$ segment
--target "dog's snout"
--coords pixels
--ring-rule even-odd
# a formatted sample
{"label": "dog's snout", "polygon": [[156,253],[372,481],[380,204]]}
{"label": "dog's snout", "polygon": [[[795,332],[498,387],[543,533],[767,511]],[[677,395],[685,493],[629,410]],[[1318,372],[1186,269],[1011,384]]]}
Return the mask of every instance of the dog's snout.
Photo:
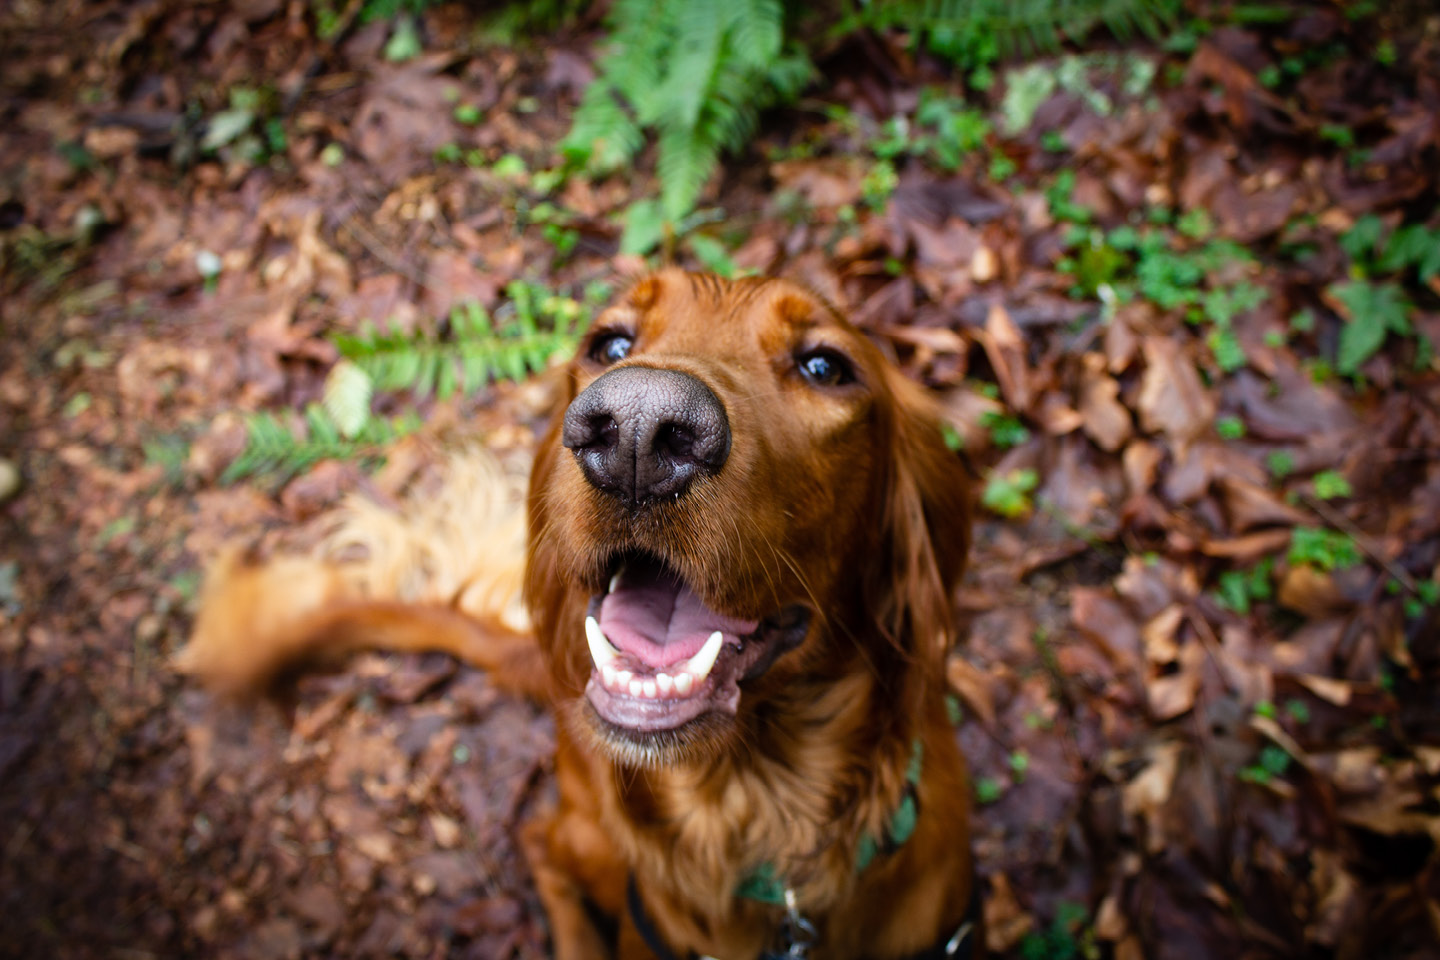
{"label": "dog's snout", "polygon": [[718,473],[729,455],[731,435],[725,409],[711,389],[694,376],[675,370],[637,366],[615,369],[599,377],[570,404],[563,421],[562,444],[573,452],[590,484],[632,506],[681,494],[697,477]]}

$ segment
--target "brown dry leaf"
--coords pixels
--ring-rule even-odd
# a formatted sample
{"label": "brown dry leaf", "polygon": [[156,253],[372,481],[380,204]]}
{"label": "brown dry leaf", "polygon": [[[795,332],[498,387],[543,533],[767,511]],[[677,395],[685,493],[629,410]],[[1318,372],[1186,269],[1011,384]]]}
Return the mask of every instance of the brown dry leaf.
{"label": "brown dry leaf", "polygon": [[988,673],[971,664],[959,655],[952,655],[947,664],[947,679],[951,687],[987,727],[994,728],[996,720],[994,700],[990,688],[990,677]]}
{"label": "brown dry leaf", "polygon": [[1278,529],[1254,533],[1234,538],[1202,540],[1199,545],[1200,551],[1208,556],[1231,559],[1239,566],[1247,565],[1287,547],[1293,537],[1290,529]]}
{"label": "brown dry leaf", "polygon": [[1307,940],[1325,947],[1334,947],[1340,940],[1342,933],[1354,927],[1360,911],[1364,909],[1360,885],[1355,876],[1346,869],[1340,856],[1332,851],[1319,847],[1311,853],[1312,867],[1310,881],[1318,896],[1314,917],[1305,930]]}
{"label": "brown dry leaf", "polygon": [[1142,345],[1146,366],[1137,403],[1143,428],[1148,431],[1165,433],[1175,442],[1182,445],[1197,438],[1210,429],[1215,417],[1216,407],[1213,397],[1203,384],[1193,362],[1182,353],[1181,344],[1169,337],[1152,337],[1144,338]]}
{"label": "brown dry leaf", "polygon": [[453,848],[459,843],[461,836],[461,828],[458,822],[452,818],[440,813],[431,813],[427,819],[436,842],[441,847],[447,849]]}
{"label": "brown dry leaf", "polygon": [[1096,913],[1094,928],[1097,939],[1114,942],[1121,939],[1129,932],[1129,924],[1120,907],[1119,898],[1114,894],[1109,894],[1102,901]]}
{"label": "brown dry leaf", "polygon": [[1146,826],[1146,850],[1153,852],[1162,849],[1166,841],[1161,828],[1162,812],[1169,801],[1178,770],[1183,745],[1175,741],[1164,741],[1150,746],[1147,750],[1147,764],[1136,777],[1122,787],[1121,795],[1123,813],[1130,818],[1140,818]]}
{"label": "brown dry leaf", "polygon": [[1179,604],[1172,604],[1146,622],[1140,631],[1147,660],[1153,664],[1165,664],[1173,662],[1177,658],[1180,648],[1175,636],[1184,618],[1184,608]]}
{"label": "brown dry leaf", "polygon": [[1047,391],[1043,396],[1038,410],[1033,412],[1034,418],[1044,432],[1052,436],[1062,436],[1073,432],[1083,426],[1083,416],[1067,403],[1058,391]]}
{"label": "brown dry leaf", "polygon": [[1133,425],[1129,411],[1118,399],[1119,384],[1104,372],[1106,364],[1105,357],[1092,352],[1083,358],[1084,378],[1080,390],[1079,411],[1085,433],[1100,447],[1110,452],[1120,449],[1133,434]]}
{"label": "brown dry leaf", "polygon": [[395,861],[396,853],[395,838],[388,832],[368,832],[354,835],[349,839],[354,847],[363,855],[373,861],[387,864]]}
{"label": "brown dry leaf", "polygon": [[1138,664],[1143,650],[1139,627],[1129,612],[1109,591],[1091,587],[1080,586],[1072,589],[1070,609],[1072,620],[1081,633],[1096,643],[1114,665],[1121,668]]}
{"label": "brown dry leaf", "polygon": [[1117,592],[1131,603],[1138,614],[1145,620],[1155,616],[1172,603],[1193,599],[1199,593],[1199,582],[1194,569],[1163,557],[1149,558],[1131,554],[1124,561],[1122,572],[1114,581]]}
{"label": "brown dry leaf", "polygon": [[360,153],[377,171],[386,183],[398,183],[410,174],[432,166],[434,151],[456,139],[456,126],[452,119],[451,92],[455,87],[454,81],[437,73],[452,59],[446,55],[442,57],[421,57],[400,66],[379,65],[373,68],[372,79],[352,122],[351,141]]}
{"label": "brown dry leaf", "polygon": [[1158,445],[1142,440],[1138,440],[1127,445],[1122,456],[1122,460],[1128,496],[1136,497],[1147,493],[1154,485],[1159,465],[1165,455]]}
{"label": "brown dry leaf", "polygon": [[1352,698],[1353,688],[1351,683],[1331,677],[1314,674],[1301,674],[1293,676],[1295,680],[1319,698],[1340,707],[1348,706]]}
{"label": "brown dry leaf", "polygon": [[997,303],[990,307],[983,333],[979,334],[1007,405],[1013,410],[1022,413],[1028,412],[1033,398],[1030,370],[1026,358],[1026,349],[1024,339],[1005,308]]}
{"label": "brown dry leaf", "polygon": [[991,952],[1002,953],[1010,950],[1024,938],[1035,926],[1034,916],[1022,909],[1005,874],[996,872],[990,879],[990,892],[984,899],[983,915],[986,934],[986,945]]}
{"label": "brown dry leaf", "polygon": [[1265,487],[1232,475],[1220,475],[1215,478],[1215,484],[1220,492],[1233,530],[1237,533],[1245,533],[1256,527],[1281,525],[1291,527],[1304,524],[1310,519],[1306,513],[1281,501],[1275,494]]}
{"label": "brown dry leaf", "polygon": [[1286,571],[1281,579],[1276,599],[1282,606],[1295,611],[1312,620],[1319,620],[1351,607],[1351,602],[1343,593],[1330,574],[1308,564],[1297,564]]}
{"label": "brown dry leaf", "polygon": [[1160,722],[1171,720],[1189,711],[1194,705],[1199,688],[1199,673],[1183,668],[1178,672],[1149,679],[1145,685],[1150,715]]}
{"label": "brown dry leaf", "polygon": [[861,196],[861,186],[865,174],[860,159],[853,156],[783,161],[771,164],[770,173],[780,187],[798,192],[813,208],[824,209],[857,204]]}
{"label": "brown dry leaf", "polygon": [[1261,377],[1248,370],[1237,373],[1227,393],[1228,398],[1240,404],[1248,432],[1266,440],[1338,445],[1357,425],[1357,417],[1333,386],[1316,384],[1308,374],[1293,363],[1281,363],[1272,378]]}

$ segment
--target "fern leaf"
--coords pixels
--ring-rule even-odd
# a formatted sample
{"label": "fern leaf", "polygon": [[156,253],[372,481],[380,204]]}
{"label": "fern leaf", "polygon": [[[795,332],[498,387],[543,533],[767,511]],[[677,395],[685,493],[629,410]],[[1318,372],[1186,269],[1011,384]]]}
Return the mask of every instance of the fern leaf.
{"label": "fern leaf", "polygon": [[704,130],[671,128],[661,130],[657,165],[662,191],[662,204],[665,215],[671,221],[678,221],[693,208],[705,183],[718,163],[718,143],[704,136]]}

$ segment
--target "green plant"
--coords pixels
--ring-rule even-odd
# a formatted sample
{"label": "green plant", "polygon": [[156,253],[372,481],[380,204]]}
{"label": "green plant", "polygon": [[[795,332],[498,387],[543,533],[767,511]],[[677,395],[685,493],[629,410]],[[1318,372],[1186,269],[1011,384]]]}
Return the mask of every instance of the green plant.
{"label": "green plant", "polygon": [[228,91],[228,108],[211,115],[199,144],[204,153],[217,153],[249,163],[260,163],[286,149],[287,139],[282,121],[277,115],[278,99],[273,89],[236,86]]}
{"label": "green plant", "polygon": [[1283,480],[1294,472],[1294,456],[1287,450],[1274,450],[1266,453],[1266,464],[1268,472],[1278,480]]}
{"label": "green plant", "polygon": [[1313,483],[1316,496],[1323,500],[1327,500],[1350,497],[1353,493],[1351,485],[1343,475],[1333,470],[1326,470],[1318,473],[1313,477]]}
{"label": "green plant", "polygon": [[1361,561],[1361,554],[1353,539],[1344,533],[1321,528],[1297,527],[1292,531],[1292,541],[1286,558],[1291,565],[1308,564],[1327,572],[1357,566]]}
{"label": "green plant", "polygon": [[1246,428],[1243,420],[1237,416],[1228,415],[1217,418],[1216,423],[1216,431],[1219,436],[1228,440],[1235,440],[1243,438],[1246,434]]}
{"label": "green plant", "polygon": [[[609,32],[596,80],[588,87],[562,146],[570,168],[604,176],[631,163],[653,133],[658,146],[656,166],[660,189],[659,217],[677,235],[724,151],[741,149],[749,140],[761,109],[794,99],[813,74],[808,52],[794,37],[786,38],[787,4],[775,0],[615,0],[607,17]],[[789,3],[791,22],[807,15],[810,35],[827,39],[860,29],[905,28],[915,41],[969,70],[972,85],[983,89],[993,78],[990,68],[1004,52],[1022,47],[1052,49],[1103,24],[1122,37],[1139,31],[1154,35],[1176,18],[1178,0],[1062,0],[1017,4],[1004,0],[897,0],[856,5],[829,30],[816,29],[824,15],[801,3]],[[952,167],[986,135],[984,117],[975,112],[945,107],[917,119],[934,127],[933,150],[940,165]],[[646,230],[658,242],[665,231]],[[646,210],[642,219],[654,219],[656,211]]]}
{"label": "green plant", "polygon": [[775,0],[616,0],[609,14],[610,35],[597,79],[589,86],[562,147],[570,161],[595,173],[610,173],[631,161],[644,143],[644,130],[656,131],[662,212],[667,222],[676,223],[692,210],[723,149],[740,149],[755,129],[760,108],[795,97],[813,73],[808,57],[798,46],[784,44],[784,6]]}
{"label": "green plant", "polygon": [[1034,469],[1024,468],[1004,474],[992,473],[987,481],[982,494],[982,504],[993,512],[1012,519],[1017,518],[1029,512],[1031,508],[1030,495],[1038,485],[1038,474]]}
{"label": "green plant", "polygon": [[1067,901],[1063,901],[1058,904],[1055,917],[1048,928],[1042,931],[1028,933],[1020,943],[1019,953],[1023,960],[1070,960],[1082,956],[1099,956],[1093,930],[1087,926],[1088,912],[1082,905]]}
{"label": "green plant", "polygon": [[1260,784],[1267,784],[1283,776],[1288,770],[1292,762],[1290,755],[1282,748],[1273,744],[1267,744],[1260,750],[1256,763],[1243,768],[1239,771],[1238,776],[1244,782]]}
{"label": "green plant", "polygon": [[245,478],[266,474],[279,483],[326,459],[353,460],[378,460],[384,447],[400,437],[417,430],[420,425],[419,417],[412,413],[393,420],[370,418],[355,436],[346,438],[321,405],[313,404],[304,411],[302,431],[298,434],[273,414],[262,412],[251,415],[247,421],[247,445],[243,452],[229,465],[219,479],[223,485]]}
{"label": "green plant", "polygon": [[1341,333],[1336,359],[1336,370],[1343,375],[1357,375],[1361,366],[1382,348],[1389,333],[1405,336],[1413,332],[1408,316],[1413,308],[1400,286],[1394,283],[1377,284],[1364,280],[1354,280],[1329,286],[1328,292],[1340,306],[1347,319]]}
{"label": "green plant", "polygon": [[997,411],[985,411],[979,418],[980,425],[988,431],[992,442],[1001,449],[1008,449],[1026,442],[1030,437],[1030,432],[1018,418],[1010,414]]}
{"label": "green plant", "polygon": [[992,776],[983,776],[975,779],[975,792],[977,802],[983,805],[994,803],[1003,795],[1004,789],[999,779]]}
{"label": "green plant", "polygon": [[1273,594],[1271,581],[1274,564],[1274,559],[1266,558],[1247,571],[1234,570],[1222,572],[1219,578],[1214,600],[1222,606],[1242,615],[1250,614],[1252,602],[1269,600]]}
{"label": "green plant", "polygon": [[1017,783],[1023,782],[1028,771],[1030,762],[1028,754],[1022,750],[1017,750],[1010,753],[1007,763],[1011,772],[1012,779]]}
{"label": "green plant", "polygon": [[519,380],[544,368],[555,355],[572,351],[583,327],[584,308],[572,299],[549,296],[545,290],[517,281],[507,287],[511,305],[497,324],[477,302],[454,308],[449,319],[449,338],[442,339],[421,333],[383,332],[369,325],[356,335],[338,335],[333,338],[342,355],[368,376],[376,390],[409,390],[423,397],[433,392],[444,400],[458,389],[468,394],[496,377]]}

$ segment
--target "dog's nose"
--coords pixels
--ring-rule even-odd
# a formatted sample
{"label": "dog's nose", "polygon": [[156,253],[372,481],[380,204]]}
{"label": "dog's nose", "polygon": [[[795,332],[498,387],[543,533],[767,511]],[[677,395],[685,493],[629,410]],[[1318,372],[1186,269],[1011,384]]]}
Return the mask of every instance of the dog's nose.
{"label": "dog's nose", "polygon": [[681,494],[698,476],[715,474],[724,464],[730,451],[731,435],[724,407],[708,386],[689,374],[669,369],[631,366],[612,370],[599,377],[570,404],[562,425],[562,444],[573,451],[590,484],[632,506]]}

